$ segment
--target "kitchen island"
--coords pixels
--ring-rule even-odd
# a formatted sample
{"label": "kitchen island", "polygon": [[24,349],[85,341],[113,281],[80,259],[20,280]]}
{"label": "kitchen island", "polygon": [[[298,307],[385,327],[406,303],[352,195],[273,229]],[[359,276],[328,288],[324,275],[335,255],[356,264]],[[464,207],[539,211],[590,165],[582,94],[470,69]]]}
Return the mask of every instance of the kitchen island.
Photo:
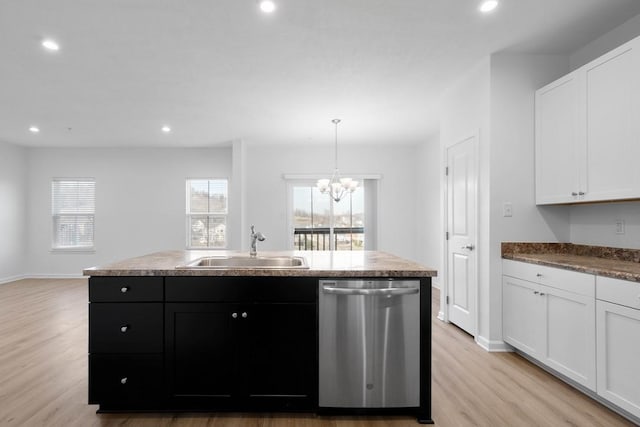
{"label": "kitchen island", "polygon": [[[261,252],[259,258],[303,257],[307,266],[289,268],[244,266],[241,260],[249,254],[228,251],[166,251],[83,270],[89,278],[89,403],[100,405],[97,412],[143,411],[302,411],[326,414],[413,414],[421,422],[431,424],[431,279],[437,271],[386,253],[373,251],[354,252],[296,251]],[[343,324],[353,313],[338,318],[339,314],[320,310],[322,297],[341,308],[367,306],[367,314],[350,321],[362,331],[363,349],[337,348],[327,353],[327,340],[353,342],[348,334],[353,332],[351,324]],[[200,268],[188,267],[196,260],[209,257],[241,259],[232,267]],[[357,399],[344,404],[322,396],[328,390],[345,390],[356,391]],[[328,376],[326,358],[319,360],[319,354],[334,355],[341,364],[333,377]],[[415,304],[413,320],[400,307],[400,300]],[[405,353],[392,350],[407,341],[415,342]],[[344,282],[355,286],[347,297],[338,285]],[[342,384],[333,384],[333,379],[353,378]],[[413,371],[403,365],[417,364]],[[380,353],[379,357],[371,355],[373,348]],[[325,326],[335,322],[332,332]]]}

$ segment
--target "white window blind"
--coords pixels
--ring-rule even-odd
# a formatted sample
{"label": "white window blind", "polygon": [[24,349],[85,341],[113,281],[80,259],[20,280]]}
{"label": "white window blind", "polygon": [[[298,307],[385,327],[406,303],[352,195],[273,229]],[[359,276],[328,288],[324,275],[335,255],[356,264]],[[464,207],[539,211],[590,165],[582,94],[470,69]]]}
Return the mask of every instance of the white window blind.
{"label": "white window blind", "polygon": [[224,179],[188,179],[186,183],[187,243],[188,248],[223,248],[227,247],[226,229],[228,206],[228,181]]}
{"label": "white window blind", "polygon": [[57,249],[92,249],[94,245],[95,199],[95,180],[87,178],[77,179],[56,178],[52,180],[52,217],[53,231],[52,248]]}

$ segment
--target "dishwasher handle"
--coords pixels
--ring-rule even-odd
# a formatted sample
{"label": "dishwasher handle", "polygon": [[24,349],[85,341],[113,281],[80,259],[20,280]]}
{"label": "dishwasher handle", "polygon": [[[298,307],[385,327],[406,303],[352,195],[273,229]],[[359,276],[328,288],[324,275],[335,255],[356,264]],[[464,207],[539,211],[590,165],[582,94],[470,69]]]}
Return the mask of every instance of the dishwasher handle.
{"label": "dishwasher handle", "polygon": [[332,286],[325,286],[323,288],[323,292],[327,294],[344,295],[356,295],[379,296],[404,295],[419,293],[419,287],[386,288],[380,288],[376,289],[366,288],[344,288]]}

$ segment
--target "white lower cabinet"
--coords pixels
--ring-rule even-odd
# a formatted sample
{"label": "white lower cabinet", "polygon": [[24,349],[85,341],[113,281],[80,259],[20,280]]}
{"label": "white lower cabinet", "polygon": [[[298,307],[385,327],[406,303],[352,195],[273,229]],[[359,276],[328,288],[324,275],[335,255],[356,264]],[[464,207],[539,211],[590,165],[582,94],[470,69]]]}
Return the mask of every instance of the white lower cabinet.
{"label": "white lower cabinet", "polygon": [[591,275],[512,261],[503,259],[503,337],[504,341],[567,377],[589,389],[596,391],[595,277]]}
{"label": "white lower cabinet", "polygon": [[597,324],[597,394],[637,417],[640,417],[640,283],[598,277],[596,310]]}

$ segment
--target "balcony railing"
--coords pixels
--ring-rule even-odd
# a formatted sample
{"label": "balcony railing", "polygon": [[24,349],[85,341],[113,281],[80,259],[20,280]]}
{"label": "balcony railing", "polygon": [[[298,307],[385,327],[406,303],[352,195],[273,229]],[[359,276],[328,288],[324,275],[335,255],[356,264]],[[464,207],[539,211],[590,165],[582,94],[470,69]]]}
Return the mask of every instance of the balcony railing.
{"label": "balcony railing", "polygon": [[[330,250],[330,227],[323,228],[294,228],[294,249],[299,250]],[[339,227],[333,229],[334,233],[334,248],[337,250],[364,250],[364,227]]]}

